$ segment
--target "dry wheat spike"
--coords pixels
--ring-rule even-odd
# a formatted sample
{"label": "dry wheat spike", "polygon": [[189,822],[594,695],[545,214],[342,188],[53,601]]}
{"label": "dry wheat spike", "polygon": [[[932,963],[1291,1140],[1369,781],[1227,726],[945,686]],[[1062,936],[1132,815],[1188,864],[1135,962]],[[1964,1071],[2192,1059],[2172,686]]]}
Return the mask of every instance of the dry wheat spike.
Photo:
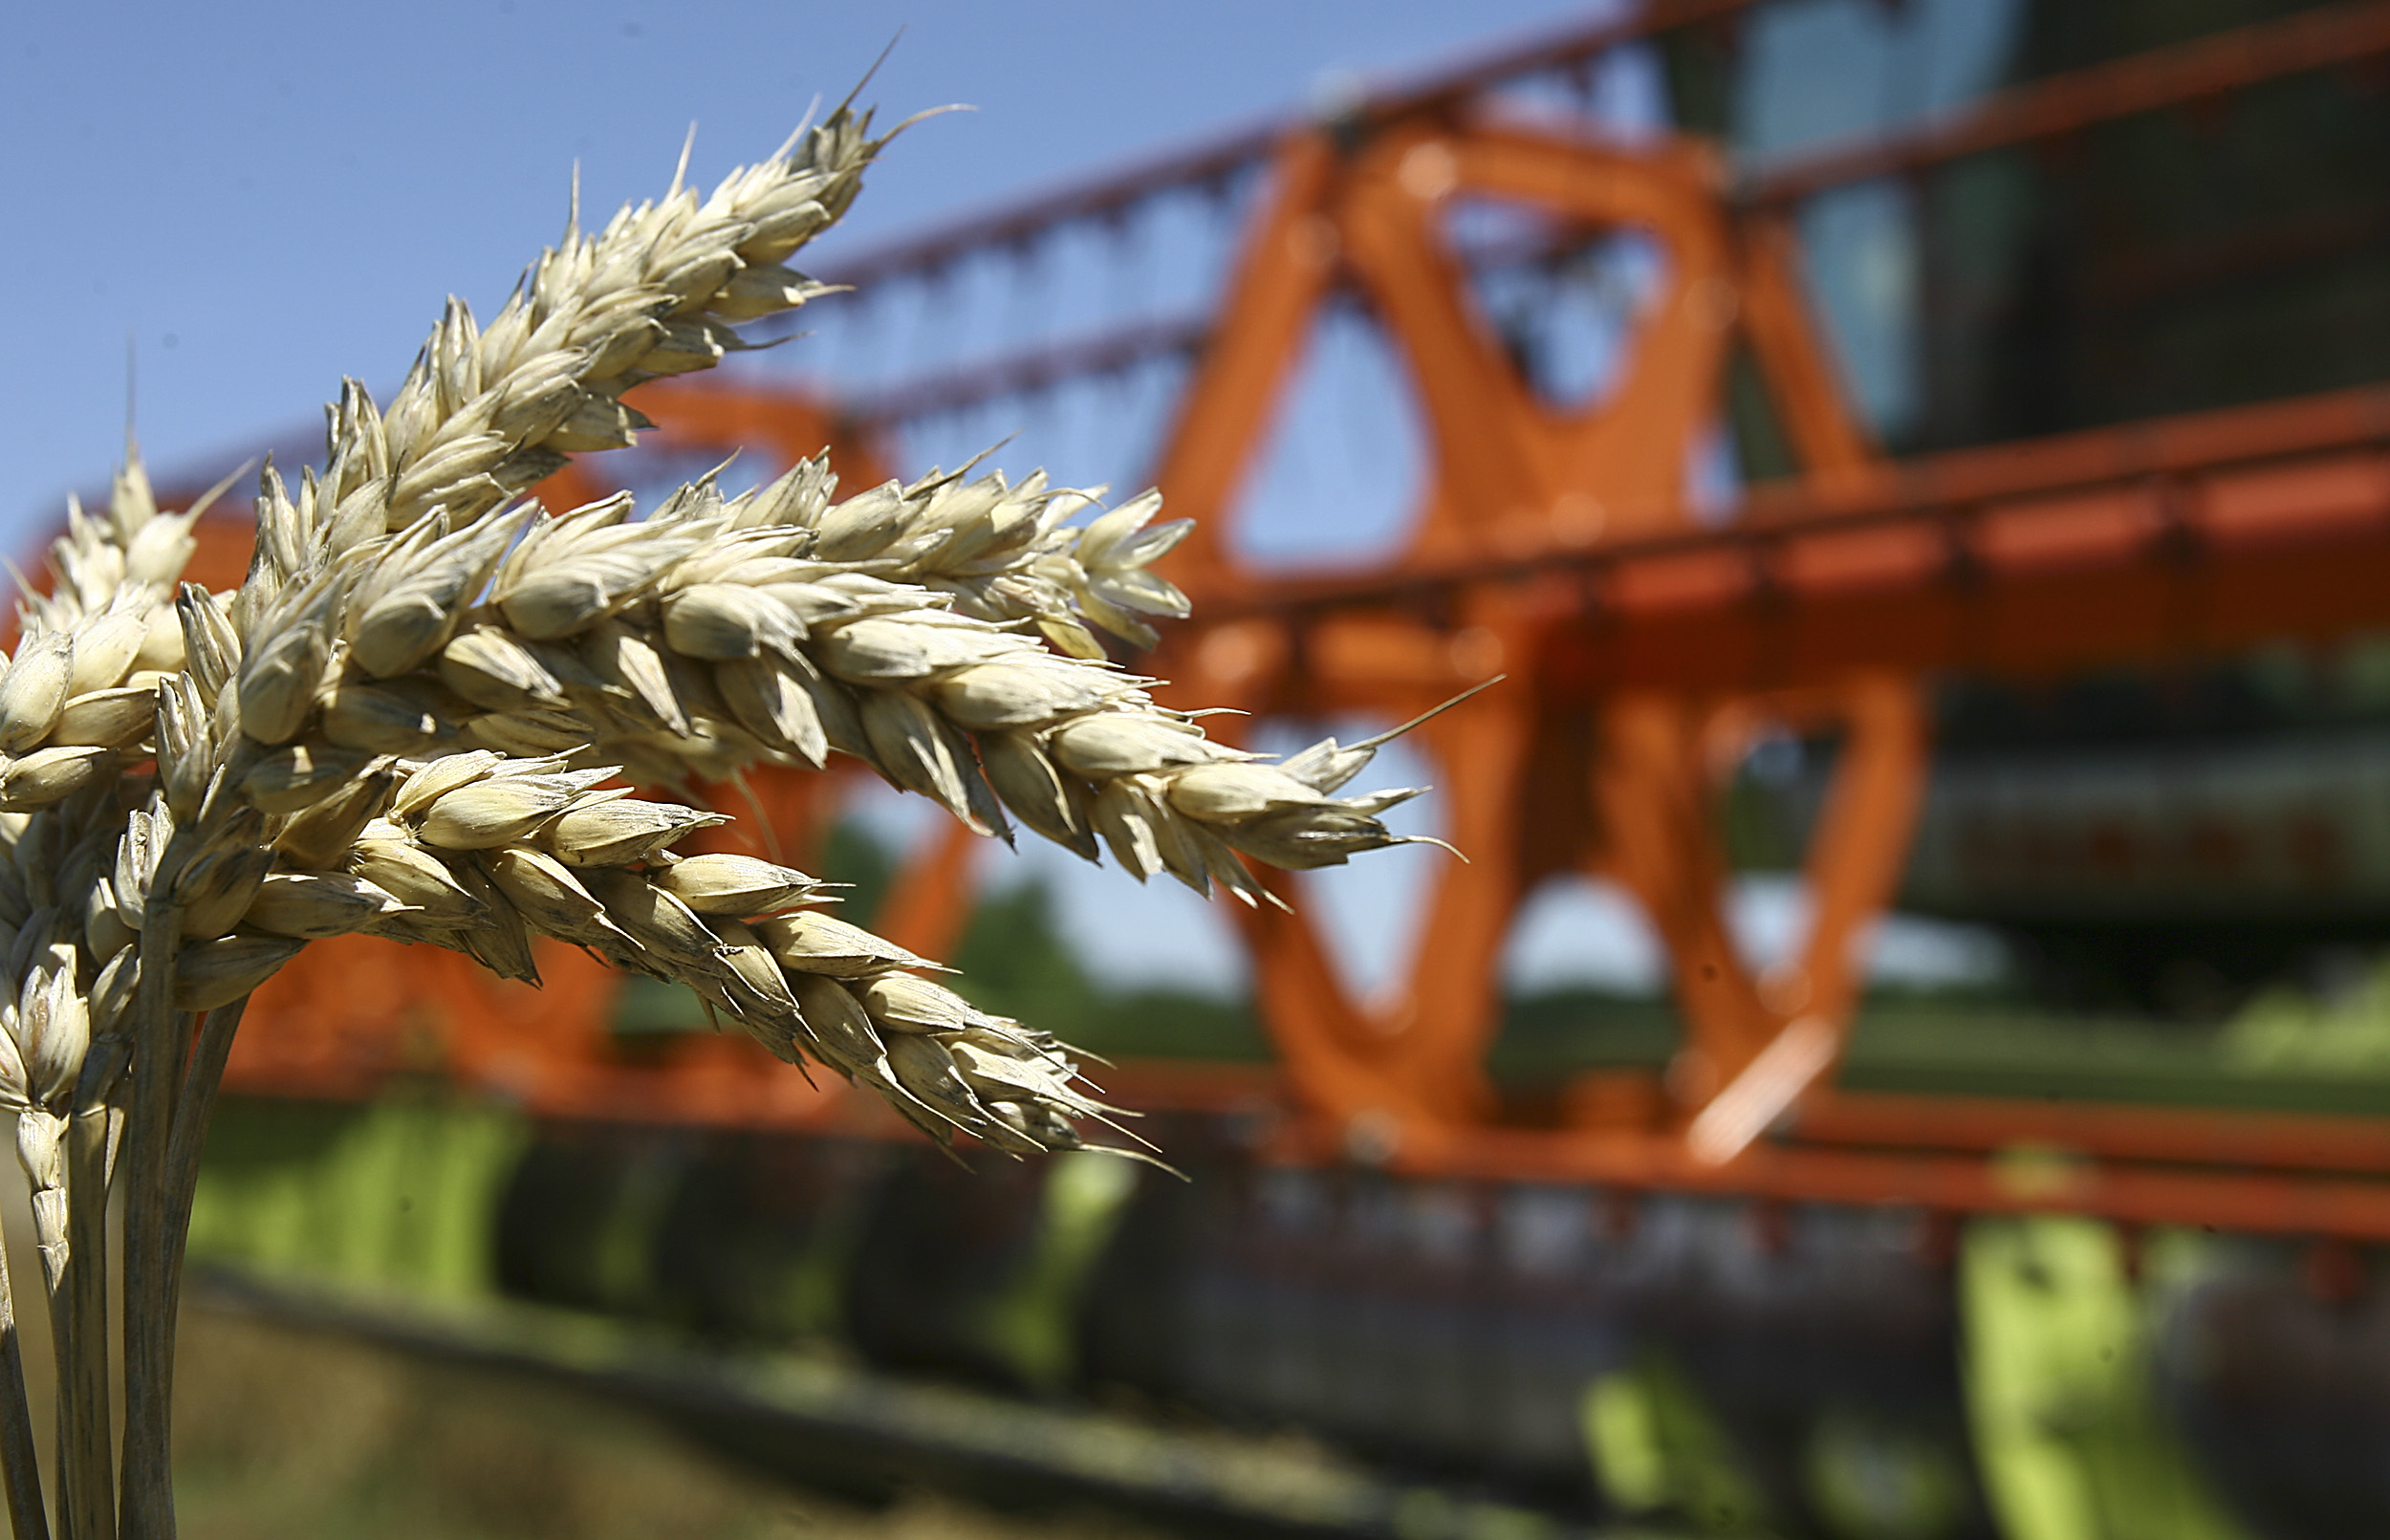
{"label": "dry wheat spike", "polygon": [[[1220,745],[1108,660],[1096,632],[1150,646],[1148,618],[1184,615],[1185,597],[1148,568],[1181,538],[1152,492],[1099,512],[1099,494],[966,470],[843,497],[820,458],[737,497],[702,478],[641,515],[624,496],[556,513],[519,499],[573,455],[630,445],[646,421],[620,398],[640,381],[706,368],[744,346],[737,328],[825,292],[785,262],[844,211],[887,139],[844,106],[702,199],[684,184],[543,253],[487,329],[454,300],[386,407],[351,380],[329,413],[325,469],[260,479],[254,559],[240,589],[216,595],[182,580],[197,510],[162,511],[134,454],[99,513],[73,508],[0,681],[0,1103],[15,1113],[61,1360],[60,1528],[76,1538],[171,1533],[163,1437],[175,1277],[201,1135],[243,1001],[312,940],[358,931],[465,951],[503,977],[537,981],[531,938],[548,935],[690,989],[774,1053],[863,1082],[941,1142],[962,1135],[1015,1155],[1074,1147],[1112,1112],[1080,1089],[1072,1051],[1032,1026],[988,1014],[927,976],[936,966],[830,914],[814,877],[748,856],[675,854],[679,839],[722,818],[669,795],[759,764],[817,768],[840,751],[989,834],[1020,824],[1086,857],[1269,902],[1240,857],[1302,869],[1401,841],[1377,817],[1413,791],[1338,798],[1376,746],[1325,743],[1276,765]],[[101,1275],[109,1183],[126,1183],[126,1441],[120,1486],[112,1470]],[[47,1533],[11,1329],[0,1343],[0,1446],[17,1534]]]}

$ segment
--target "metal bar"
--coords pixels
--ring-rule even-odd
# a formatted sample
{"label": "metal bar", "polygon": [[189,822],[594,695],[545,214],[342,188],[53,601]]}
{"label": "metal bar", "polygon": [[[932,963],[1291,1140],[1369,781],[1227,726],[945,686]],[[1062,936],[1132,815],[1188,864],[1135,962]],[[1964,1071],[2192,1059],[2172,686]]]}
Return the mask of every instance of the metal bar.
{"label": "metal bar", "polygon": [[[839,399],[840,415],[866,429],[883,429],[1011,397],[1036,394],[1082,377],[1125,371],[1161,357],[1200,357],[1218,325],[1217,314],[1209,310],[1134,321],[1056,343],[995,354]],[[1456,253],[1472,272],[1500,271],[1555,259],[1586,245],[1581,232],[1563,232],[1481,245]],[[1321,303],[1332,306],[1350,302],[1351,295],[1333,291]]]}
{"label": "metal bar", "polygon": [[[1803,1110],[1796,1144],[1758,1144],[1723,1167],[1691,1159],[1681,1139],[1655,1131],[1453,1128],[1432,1147],[1395,1152],[1403,1170],[1511,1181],[1586,1181],[1640,1188],[1972,1212],[2078,1212],[2140,1224],[2205,1225],[2256,1233],[2328,1234],[2390,1241],[2390,1182],[2348,1178],[2390,1170],[2390,1120],[1984,1097],[1825,1093]],[[875,1097],[817,1095],[744,1041],[703,1037],[678,1042],[664,1063],[551,1066],[532,1082],[491,1081],[535,1116],[906,1139],[911,1136]],[[1105,1077],[1115,1101],[1143,1111],[1179,1110],[1242,1116],[1284,1103],[1286,1080],[1265,1067],[1147,1064],[1130,1060]],[[252,1095],[366,1099],[398,1067],[373,1072],[349,1061],[253,1065],[228,1076],[228,1088]],[[1340,1161],[1349,1152],[1330,1129],[1304,1122],[1279,1156],[1299,1161]],[[2001,1161],[1989,1153],[2019,1143],[2054,1147],[2041,1160]]]}
{"label": "metal bar", "polygon": [[2340,449],[2368,451],[2390,444],[2390,387],[2372,386],[2253,407],[2233,408],[1901,462],[1828,488],[1791,483],[1753,489],[1736,521],[1718,529],[1610,542],[1594,548],[1562,546],[1487,560],[1419,564],[1400,571],[1282,575],[1255,584],[1247,592],[1197,596],[1198,624],[1244,616],[1413,602],[1470,584],[1521,582],[1560,570],[1597,573],[1649,559],[1731,553],[1751,560],[1791,535],[1857,531],[1964,514],[1986,504],[2112,489],[2158,477],[2254,467]]}
{"label": "metal bar", "polygon": [[[1436,1149],[1397,1151],[1391,1165],[1403,1173],[1519,1182],[1586,1182],[1628,1188],[1962,1213],[2071,1213],[2139,1225],[2205,1225],[2248,1233],[2390,1240],[2390,1182],[2162,1167],[2137,1163],[2048,1159],[2003,1161],[1972,1154],[1898,1153],[1761,1144],[1724,1165],[1704,1165],[1672,1135],[1635,1133],[1590,1135],[1502,1128],[1457,1130]],[[1299,1136],[1281,1153],[1293,1163],[1334,1163],[1345,1153],[1335,1141],[1308,1143]]]}
{"label": "metal bar", "polygon": [[1214,321],[1206,315],[1138,323],[1085,337],[974,362],[910,380],[884,391],[847,398],[840,402],[842,415],[864,432],[881,430],[931,417],[965,410],[989,401],[1032,395],[1073,380],[1123,371],[1154,358],[1199,354],[1212,334]]}
{"label": "metal bar", "polygon": [[1803,1108],[1796,1135],[1804,1142],[1948,1151],[1992,1151],[2021,1144],[2035,1144],[2098,1157],[2199,1164],[2390,1174],[2390,1118],[1988,1096],[1836,1092],[1820,1095]]}
{"label": "metal bar", "polygon": [[[828,281],[854,285],[932,273],[975,251],[1031,242],[1064,225],[1111,217],[1145,199],[1221,181],[1259,167],[1289,135],[1312,126],[1306,118],[1275,118],[1189,150],[1167,154],[1099,179],[1010,205],[1004,213],[969,217],[918,236],[902,239],[826,268]],[[1653,0],[1631,17],[1576,27],[1503,50],[1374,98],[1364,110],[1364,121],[1374,123],[1445,107],[1520,76],[1580,63],[1613,48],[1662,33],[1732,16],[1759,0]]]}

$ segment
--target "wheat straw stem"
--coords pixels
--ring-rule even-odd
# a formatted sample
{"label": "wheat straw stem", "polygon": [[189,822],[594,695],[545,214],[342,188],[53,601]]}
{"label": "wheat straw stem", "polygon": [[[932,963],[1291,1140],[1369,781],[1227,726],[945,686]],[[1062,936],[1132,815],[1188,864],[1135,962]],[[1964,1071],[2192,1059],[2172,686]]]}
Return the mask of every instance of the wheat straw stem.
{"label": "wheat straw stem", "polygon": [[4,1239],[0,1239],[0,1480],[4,1480],[13,1533],[17,1540],[48,1540],[49,1531],[39,1477],[31,1413],[25,1386],[21,1343],[13,1311],[12,1292]]}
{"label": "wheat straw stem", "polygon": [[153,880],[140,943],[140,981],[132,1011],[134,1054],[124,1227],[124,1381],[126,1407],[120,1500],[123,1540],[172,1540],[175,1532],[170,1464],[172,1250],[165,1229],[167,1160],[175,1095],[189,1021],[172,1009],[172,977],[182,923],[181,906],[171,895],[178,863],[171,849]]}
{"label": "wheat straw stem", "polygon": [[[82,1464],[89,1421],[80,1405],[82,1387],[74,1369],[81,1356],[80,1338],[88,1334],[88,1321],[76,1308],[87,1265],[72,1245],[73,1206],[62,1147],[51,1178],[57,1184],[34,1191],[33,1208],[48,1302],[56,1376],[55,1394],[56,1432],[54,1452],[59,1529],[75,1540],[108,1540],[114,1529],[100,1529],[92,1525],[93,1505],[88,1501],[90,1472]],[[36,1109],[19,1117],[50,1116]],[[103,1486],[107,1476],[104,1464],[98,1474]]]}
{"label": "wheat straw stem", "polygon": [[17,1114],[21,1159],[27,1119],[41,1119],[53,1125],[47,1159],[26,1165],[33,1182],[32,1206],[48,1306],[56,1376],[55,1398],[54,1487],[59,1529],[78,1539],[108,1540],[109,1531],[95,1530],[87,1515],[95,1510],[82,1501],[89,1473],[82,1467],[80,1431],[87,1423],[79,1404],[79,1386],[71,1367],[78,1360],[78,1338],[87,1325],[75,1307],[84,1263],[69,1244],[72,1216],[65,1142],[72,1121],[40,1105]]}
{"label": "wheat straw stem", "polygon": [[[47,1171],[27,1173],[32,1179],[31,1204],[53,1339],[54,1362],[62,1365],[68,1361],[72,1323],[67,1320],[65,1299],[71,1268],[71,1253],[68,1242],[68,1206],[61,1148],[54,1150]],[[63,1511],[68,1456],[65,1430],[72,1418],[72,1398],[66,1377],[61,1374],[56,1384],[57,1442],[55,1449],[57,1493],[61,1503],[61,1528],[73,1532]],[[47,1110],[37,1106],[18,1115],[20,1132],[27,1118],[51,1117]]]}
{"label": "wheat straw stem", "polygon": [[168,1306],[164,1316],[165,1356],[171,1363],[179,1319],[179,1291],[188,1228],[208,1123],[228,1055],[250,997],[244,996],[230,1004],[208,1010],[202,1019],[189,1066],[178,1091],[167,1149],[164,1238]]}
{"label": "wheat straw stem", "polygon": [[[108,1540],[116,1533],[111,1395],[107,1343],[107,1201],[110,1108],[104,1101],[75,1114],[67,1139],[70,1262],[69,1286],[64,1301],[72,1332],[59,1364],[62,1441],[73,1440],[72,1458],[61,1452],[67,1490],[62,1494],[74,1540]],[[74,1394],[74,1419],[65,1416],[69,1386]]]}

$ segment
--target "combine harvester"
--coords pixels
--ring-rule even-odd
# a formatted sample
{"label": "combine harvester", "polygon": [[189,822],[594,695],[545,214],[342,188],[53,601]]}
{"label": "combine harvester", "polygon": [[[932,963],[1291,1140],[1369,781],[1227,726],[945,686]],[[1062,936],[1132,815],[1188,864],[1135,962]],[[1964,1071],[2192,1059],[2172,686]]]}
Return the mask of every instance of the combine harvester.
{"label": "combine harvester", "polygon": [[[2250,679],[2352,677],[2390,613],[2390,264],[2383,262],[2390,3],[2251,7],[2234,30],[2161,36],[2157,7],[1999,6],[2021,60],[1997,87],[1799,155],[1727,154],[1722,102],[1758,102],[1802,35],[1953,28],[1949,8],[1655,0],[1638,13],[854,259],[833,273],[876,307],[1203,201],[1238,213],[1232,263],[1206,314],[1143,316],[859,389],[764,374],[641,390],[649,454],[779,464],[828,445],[850,486],[901,470],[923,423],[1140,371],[1179,380],[1151,477],[1200,531],[1171,560],[1195,612],[1135,666],[1178,681],[1178,700],[1276,718],[1401,720],[1501,676],[1417,733],[1450,842],[1393,989],[1364,1000],[1309,913],[1235,912],[1273,1065],[1124,1063],[1111,1086],[1197,1179],[1186,1186],[1085,1158],[967,1176],[935,1163],[834,1082],[814,1090],[735,1036],[618,1034],[614,976],[558,947],[542,994],[479,978],[462,961],[363,940],[319,944],[250,1006],[193,1250],[227,1262],[595,1309],[761,1343],[838,1334],[870,1362],[1053,1395],[1121,1391],[1246,1426],[1303,1426],[1401,1472],[1557,1512],[1674,1512],[1725,1531],[1868,1535],[2359,1534],[2390,1527],[2390,1482],[2365,1454],[2390,1426],[2376,1249],[2390,1239],[2390,1075],[2326,1074],[2173,1086],[2020,1068],[1975,1042],[1940,1079],[1852,1054],[1867,936],[1895,904],[2004,926],[2058,989],[2158,999],[2194,964],[2233,991],[2328,942],[2390,938],[2390,737],[2346,694],[2253,691]],[[1426,476],[1407,528],[1362,562],[1297,572],[1249,559],[1239,510],[1322,317],[1374,332],[1418,409]],[[1590,875],[1629,894],[1665,951],[1674,1040],[1522,1084],[1490,1074],[1513,926],[1547,884]],[[1905,210],[1922,268],[1906,416],[1854,405],[1851,327],[1820,327],[1855,189]],[[1754,968],[1728,925],[1727,809],[1756,798],[1792,835],[1811,928],[1790,958]],[[1600,391],[1560,399],[1536,307],[1601,263],[1640,277]],[[878,928],[927,956],[950,955],[971,914],[972,839],[958,827],[906,855]],[[788,857],[808,865],[838,815],[840,777],[788,775],[750,787]],[[1664,81],[1675,127],[1624,131],[1594,109],[1621,77]],[[1719,508],[1697,486],[1723,428],[1747,481]],[[1817,767],[1753,789],[1752,748],[1791,741]],[[596,462],[542,488],[559,508],[608,490]],[[1302,1520],[1400,1528],[1401,1501]],[[213,551],[229,581],[244,537],[225,525]]]}

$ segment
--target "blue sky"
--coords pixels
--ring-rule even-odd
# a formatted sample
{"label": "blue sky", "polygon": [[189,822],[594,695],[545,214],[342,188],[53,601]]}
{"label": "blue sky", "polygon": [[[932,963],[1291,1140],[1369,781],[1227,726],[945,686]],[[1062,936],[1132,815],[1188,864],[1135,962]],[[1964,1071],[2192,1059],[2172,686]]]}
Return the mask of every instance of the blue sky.
{"label": "blue sky", "polygon": [[396,379],[452,289],[486,312],[561,223],[574,163],[595,209],[662,189],[690,123],[699,125],[696,169],[706,179],[775,146],[816,97],[840,97],[902,27],[904,35],[868,95],[895,115],[954,101],[979,109],[926,124],[890,155],[830,254],[1301,104],[1325,76],[1401,73],[1588,13],[1560,0],[1483,0],[1465,8],[1416,0],[1208,0],[1199,5],[1078,3],[730,4],[633,0],[423,0],[403,6],[87,4],[18,7],[0,45],[0,158],[13,212],[0,252],[18,340],[0,390],[11,449],[0,473],[0,518],[19,549],[68,489],[104,474],[122,430],[127,336],[138,347],[140,431],[160,464],[243,450],[272,425],[309,423],[346,373],[379,384]]}
{"label": "blue sky", "polygon": [[[692,122],[699,182],[771,150],[817,98],[841,97],[902,28],[903,35],[866,95],[892,117],[954,101],[976,107],[920,126],[876,169],[855,212],[812,253],[820,267],[845,252],[1376,82],[1394,82],[1613,9],[1559,0],[1207,0],[1204,3],[758,4],[423,0],[406,6],[85,4],[19,9],[0,44],[0,154],[11,206],[0,264],[17,315],[14,367],[0,374],[0,539],[21,554],[55,521],[67,489],[99,485],[117,451],[126,413],[128,343],[138,365],[138,427],[153,465],[217,474],[273,438],[307,443],[344,373],[386,392],[453,290],[486,315],[562,222],[574,165],[593,213],[662,190]],[[882,377],[1083,315],[1198,305],[1234,223],[1181,208],[1140,228],[1137,251],[1065,252],[1043,272],[994,274],[967,336],[940,301],[824,313],[816,336],[772,357],[849,378]],[[1417,465],[1402,401],[1366,327],[1326,330],[1257,479],[1258,548],[1299,557],[1378,541],[1400,525]],[[1045,874],[1110,972],[1228,985],[1238,969],[1225,928],[1193,899],[1044,853],[989,859],[991,874]],[[1168,382],[1129,380],[1095,399],[1017,405],[923,427],[905,446],[912,459],[950,462],[1010,434],[1006,466],[1051,464],[1061,481],[1134,478],[1170,395]],[[1650,940],[1616,897],[1579,886],[1539,903],[1512,962],[1520,983],[1653,978]],[[1392,851],[1317,884],[1314,903],[1358,978],[1382,979],[1438,851]],[[1800,0],[1754,44],[1790,61],[1778,80],[1832,65],[1896,86],[1916,74],[1875,0]],[[1811,122],[1814,90],[1749,102],[1760,149],[1777,149],[1945,100],[1869,90]],[[1650,121],[1660,109],[1648,59],[1603,77],[1600,108],[1618,122]],[[1740,900],[1754,945],[1782,944],[1798,895],[1763,884]],[[2008,10],[2003,0],[1931,0],[1919,13],[1946,21]],[[1899,240],[1898,210],[1860,218],[1862,241]],[[1863,395],[1897,346],[1853,362]],[[1379,784],[1416,784],[1397,754]],[[1932,963],[1932,936],[1894,951]],[[923,810],[873,814],[908,828]]]}

